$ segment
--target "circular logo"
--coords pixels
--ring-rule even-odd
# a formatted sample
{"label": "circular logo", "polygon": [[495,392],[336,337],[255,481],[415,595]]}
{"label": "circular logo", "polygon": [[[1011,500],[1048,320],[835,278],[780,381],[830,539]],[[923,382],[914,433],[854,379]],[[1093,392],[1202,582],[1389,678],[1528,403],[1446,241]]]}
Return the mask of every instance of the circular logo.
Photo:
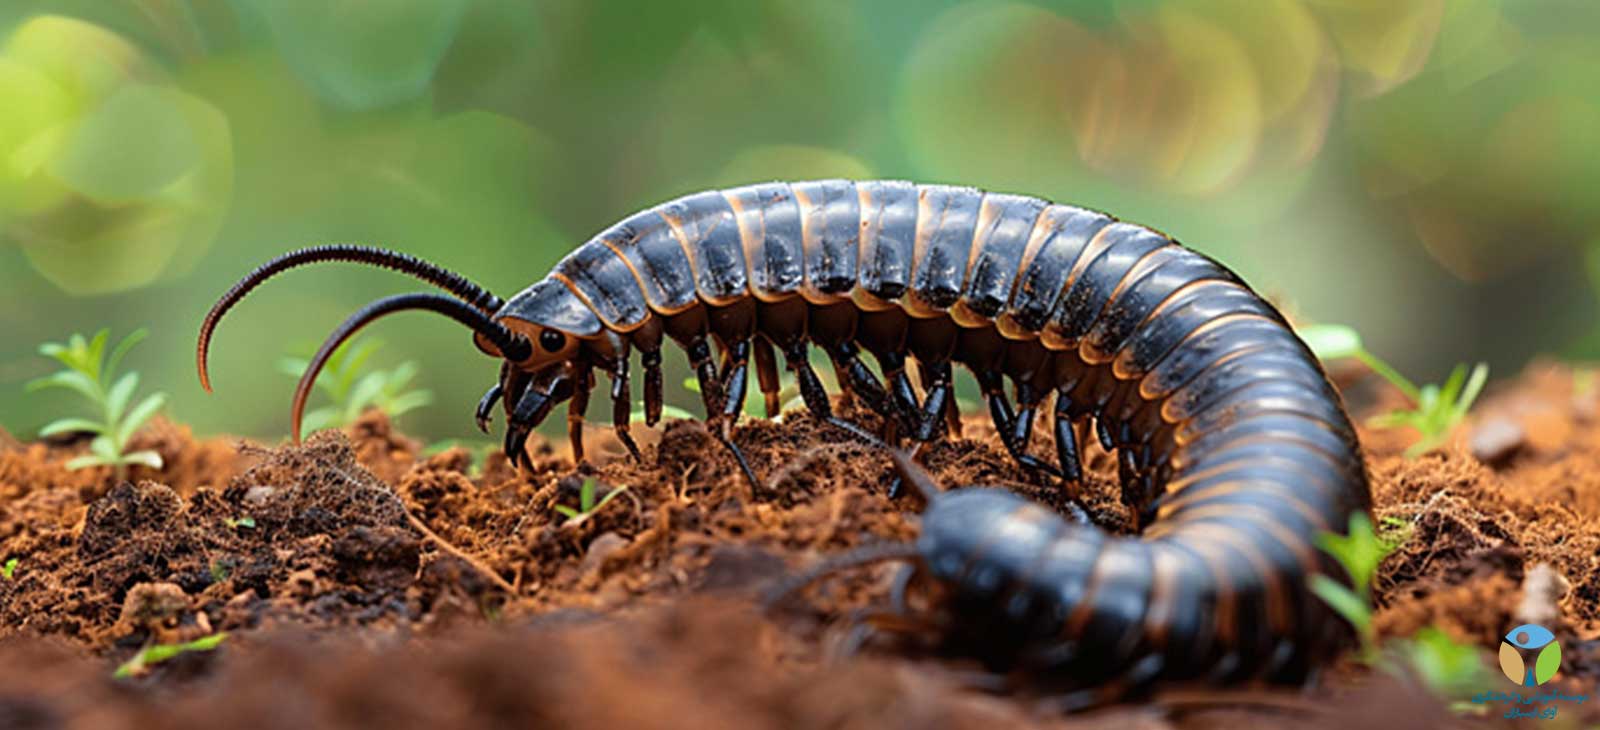
{"label": "circular logo", "polygon": [[1558,671],[1561,661],[1561,649],[1550,630],[1535,624],[1525,624],[1510,630],[1505,636],[1499,650],[1499,661],[1501,669],[1510,680],[1524,686],[1532,687],[1544,684],[1552,679]]}

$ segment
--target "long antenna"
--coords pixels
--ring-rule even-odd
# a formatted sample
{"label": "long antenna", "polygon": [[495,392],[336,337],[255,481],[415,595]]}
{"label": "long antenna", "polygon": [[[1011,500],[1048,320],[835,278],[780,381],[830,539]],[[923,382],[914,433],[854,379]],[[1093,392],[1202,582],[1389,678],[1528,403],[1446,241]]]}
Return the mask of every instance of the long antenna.
{"label": "long antenna", "polygon": [[445,315],[471,328],[489,340],[511,361],[525,360],[532,352],[532,345],[525,337],[490,319],[488,315],[455,298],[435,293],[413,293],[390,296],[370,303],[344,321],[324,342],[312,359],[296,388],[291,411],[292,438],[297,444],[301,438],[301,425],[306,402],[317,377],[336,349],[368,323],[395,312],[421,309]]}
{"label": "long antenna", "polygon": [[333,261],[360,263],[401,272],[435,285],[458,296],[471,306],[489,315],[501,308],[503,301],[482,287],[452,271],[409,255],[375,247],[341,244],[304,248],[281,255],[255,269],[239,281],[216,302],[201,324],[196,353],[197,367],[202,387],[209,393],[212,389],[208,369],[209,345],[215,330],[223,316],[250,292],[268,279],[290,269],[314,263]]}

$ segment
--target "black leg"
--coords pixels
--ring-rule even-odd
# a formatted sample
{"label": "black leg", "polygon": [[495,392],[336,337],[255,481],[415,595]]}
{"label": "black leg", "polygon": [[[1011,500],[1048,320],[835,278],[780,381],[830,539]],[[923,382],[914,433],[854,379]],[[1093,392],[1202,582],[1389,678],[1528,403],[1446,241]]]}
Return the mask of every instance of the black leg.
{"label": "black leg", "polygon": [[889,404],[889,396],[883,385],[866,365],[861,361],[859,350],[854,344],[846,342],[830,348],[829,353],[837,368],[842,371],[841,383],[846,384],[849,390],[863,401],[869,409],[883,413]]}
{"label": "black leg", "polygon": [[924,408],[941,381],[946,385],[947,394],[944,398],[944,409],[943,416],[947,433],[952,437],[959,437],[962,431],[960,411],[954,395],[953,374],[950,364],[946,362],[939,365],[927,365],[921,369],[920,378],[924,391],[927,395],[924,400]]}
{"label": "black leg", "polygon": [[802,399],[811,414],[821,420],[831,420],[833,416],[828,395],[823,385],[810,363],[808,349],[805,342],[799,342],[787,348],[784,353],[786,366],[795,376]]}
{"label": "black leg", "polygon": [[711,347],[703,336],[690,341],[686,347],[691,367],[695,370],[708,420],[714,417],[722,405],[722,393],[712,357]]}
{"label": "black leg", "polygon": [[501,382],[495,382],[481,398],[475,410],[475,422],[481,432],[488,434],[492,416],[492,410],[503,396],[503,386]]}
{"label": "black leg", "polygon": [[708,401],[708,414],[712,422],[708,424],[716,438],[729,450],[749,482],[753,493],[761,490],[760,483],[742,451],[732,439],[733,427],[742,411],[747,384],[749,345],[748,340],[731,344],[724,352],[725,362],[721,378],[717,386],[717,392],[727,395],[717,410]]}
{"label": "black leg", "polygon": [[898,353],[887,353],[879,358],[879,365],[889,386],[895,414],[899,422],[907,431],[914,432],[919,414],[921,410],[915,391],[906,372],[906,362],[904,356]]}
{"label": "black leg", "polygon": [[1021,415],[1015,413],[1006,397],[1001,376],[991,371],[981,371],[976,374],[988,404],[994,424],[1004,444],[1015,460],[1026,469],[1062,478],[1062,472],[1052,465],[1027,453],[1027,448],[1037,404],[1024,403]]}
{"label": "black leg", "polygon": [[654,426],[660,419],[664,401],[663,390],[662,361],[660,349],[653,350],[641,350],[641,365],[644,370],[644,393],[645,421],[647,426]]}
{"label": "black leg", "polygon": [[1057,393],[1054,426],[1059,467],[1067,481],[1079,483],[1082,479],[1082,462],[1071,414],[1072,406],[1070,399],[1065,391]]}
{"label": "black leg", "polygon": [[1096,432],[1099,441],[1103,449],[1108,452],[1113,452],[1116,448],[1116,442],[1111,432],[1109,423],[1102,417],[1096,415],[1095,422]]}
{"label": "black leg", "polygon": [[727,350],[728,357],[721,374],[722,391],[726,395],[722,406],[722,413],[725,431],[731,429],[742,413],[747,392],[750,341],[733,342]]}
{"label": "black leg", "polygon": [[925,389],[925,396],[912,431],[912,438],[919,442],[932,441],[940,436],[940,428],[947,425],[946,414],[950,412],[950,404],[954,400],[952,367],[949,362],[924,365],[921,373]]}
{"label": "black leg", "polygon": [[642,457],[638,447],[630,433],[632,411],[629,376],[628,354],[624,351],[610,368],[613,429],[618,439],[630,453],[636,463],[642,463]]}

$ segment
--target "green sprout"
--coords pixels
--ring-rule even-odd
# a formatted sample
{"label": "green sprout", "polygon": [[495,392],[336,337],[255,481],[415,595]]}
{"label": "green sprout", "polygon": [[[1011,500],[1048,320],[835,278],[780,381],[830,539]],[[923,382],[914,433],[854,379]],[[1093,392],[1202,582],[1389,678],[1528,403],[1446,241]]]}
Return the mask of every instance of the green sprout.
{"label": "green sprout", "polygon": [[20,562],[20,558],[12,557],[6,561],[0,569],[0,578],[7,580],[12,580],[16,570]]}
{"label": "green sprout", "polygon": [[38,434],[43,437],[72,432],[87,432],[95,435],[88,454],[70,460],[65,466],[71,470],[97,466],[111,466],[120,480],[128,465],[143,465],[153,469],[161,469],[164,461],[156,451],[146,450],[129,453],[127,447],[134,434],[166,404],[165,393],[156,393],[129,407],[139,382],[139,374],[133,371],[116,378],[115,370],[129,350],[148,335],[147,329],[133,331],[106,354],[110,329],[102,329],[90,339],[74,333],[66,343],[45,343],[38,348],[40,353],[61,363],[66,369],[30,382],[25,388],[30,392],[55,387],[73,390],[91,402],[97,408],[100,421],[84,418],[64,418],[47,424]]}
{"label": "green sprout", "polygon": [[1489,371],[1487,364],[1480,362],[1469,370],[1465,364],[1457,364],[1443,385],[1427,384],[1419,388],[1394,368],[1365,349],[1358,333],[1348,326],[1328,324],[1303,327],[1297,332],[1315,354],[1324,361],[1350,357],[1362,363],[1399,389],[1414,405],[1409,409],[1399,409],[1373,418],[1368,422],[1377,427],[1388,428],[1411,426],[1423,436],[1420,440],[1406,449],[1405,457],[1413,458],[1440,445],[1464,418],[1486,383]]}
{"label": "green sprout", "polygon": [[1378,566],[1398,545],[1380,538],[1374,530],[1371,521],[1365,513],[1357,512],[1350,517],[1348,534],[1324,533],[1317,538],[1317,545],[1341,564],[1351,579],[1351,587],[1321,573],[1311,576],[1310,589],[1315,594],[1355,627],[1362,644],[1364,657],[1375,655],[1375,634],[1372,627],[1371,582]]}
{"label": "green sprout", "polygon": [[610,490],[602,497],[597,502],[595,498],[596,482],[593,478],[586,478],[580,488],[579,501],[579,506],[575,508],[565,505],[556,505],[555,510],[569,519],[563,525],[568,526],[575,526],[589,519],[609,502],[626,491],[629,487],[623,486]]}
{"label": "green sprout", "polygon": [[150,645],[142,649],[114,671],[113,678],[125,679],[140,675],[147,671],[150,666],[161,663],[185,653],[211,651],[218,647],[227,637],[227,632],[220,632],[182,643]]}
{"label": "green sprout", "polygon": [[[327,395],[332,405],[314,409],[305,414],[302,424],[306,432],[347,426],[355,422],[368,408],[375,408],[394,418],[432,403],[433,397],[431,391],[407,389],[420,370],[415,362],[407,361],[392,369],[363,372],[363,368],[374,353],[382,347],[382,342],[374,337],[343,344],[331,355],[316,383],[316,388]],[[278,362],[280,371],[297,379],[309,368],[309,358],[285,357]]]}
{"label": "green sprout", "polygon": [[224,518],[224,524],[231,529],[254,529],[256,526],[256,522],[252,517],[247,516],[239,518]]}
{"label": "green sprout", "polygon": [[[1338,561],[1350,577],[1353,588],[1322,574],[1310,576],[1310,590],[1356,628],[1361,644],[1359,660],[1368,665],[1379,665],[1382,659],[1372,618],[1371,583],[1380,563],[1411,536],[1411,524],[1396,517],[1385,517],[1383,534],[1374,531],[1372,523],[1365,513],[1357,512],[1350,517],[1348,534],[1324,533],[1316,539],[1319,547]],[[1476,647],[1458,643],[1442,631],[1430,625],[1408,639],[1390,642],[1390,661],[1383,665],[1391,672],[1414,674],[1437,692],[1454,695],[1482,686],[1483,668]]]}

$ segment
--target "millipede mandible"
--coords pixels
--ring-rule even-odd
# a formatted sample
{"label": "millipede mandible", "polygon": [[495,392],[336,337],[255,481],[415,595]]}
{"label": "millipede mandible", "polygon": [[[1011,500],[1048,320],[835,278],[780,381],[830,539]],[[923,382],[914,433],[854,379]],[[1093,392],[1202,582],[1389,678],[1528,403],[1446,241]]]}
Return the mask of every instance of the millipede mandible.
{"label": "millipede mandible", "polygon": [[[670,339],[686,352],[700,385],[709,427],[755,480],[732,435],[746,396],[750,359],[770,417],[778,408],[780,354],[811,414],[842,426],[808,357],[811,345],[825,351],[845,393],[885,416],[889,440],[934,441],[959,426],[951,377],[956,363],[973,371],[1004,445],[1026,469],[1076,482],[1082,475],[1078,438],[1091,431],[1117,458],[1122,494],[1144,528],[1138,539],[1110,537],[1093,527],[1045,520],[1046,510],[998,492],[959,490],[933,501],[924,531],[923,574],[955,589],[957,625],[978,631],[990,619],[1018,636],[988,646],[1013,661],[1056,667],[1065,655],[1098,686],[1142,686],[1161,678],[1304,680],[1347,631],[1304,589],[1308,574],[1339,572],[1312,544],[1320,531],[1343,532],[1352,512],[1370,509],[1369,488],[1354,429],[1318,362],[1277,311],[1227,268],[1156,231],[1093,211],[1024,196],[910,182],[830,180],[757,185],[691,194],[632,215],[576,248],[541,279],[506,301],[436,265],[382,249],[334,244],[287,253],[250,273],[218,301],[202,324],[196,356],[203,385],[211,388],[205,360],[214,328],[225,313],[259,283],[290,268],[331,260],[363,263],[407,273],[445,290],[380,298],[351,316],[328,337],[297,386],[291,413],[295,439],[314,378],[338,346],[366,324],[390,313],[421,308],[443,314],[473,329],[478,349],[502,361],[500,376],[476,409],[481,429],[498,401],[505,403],[507,455],[525,464],[527,435],[565,400],[575,461],[584,459],[580,425],[599,371],[609,377],[615,433],[637,459],[630,432],[630,354],[640,352],[647,424],[661,417],[663,344]],[[1054,464],[1028,452],[1035,421],[1053,396]],[[865,365],[863,355],[876,359],[882,379]],[[923,394],[907,373],[914,360]]]}

